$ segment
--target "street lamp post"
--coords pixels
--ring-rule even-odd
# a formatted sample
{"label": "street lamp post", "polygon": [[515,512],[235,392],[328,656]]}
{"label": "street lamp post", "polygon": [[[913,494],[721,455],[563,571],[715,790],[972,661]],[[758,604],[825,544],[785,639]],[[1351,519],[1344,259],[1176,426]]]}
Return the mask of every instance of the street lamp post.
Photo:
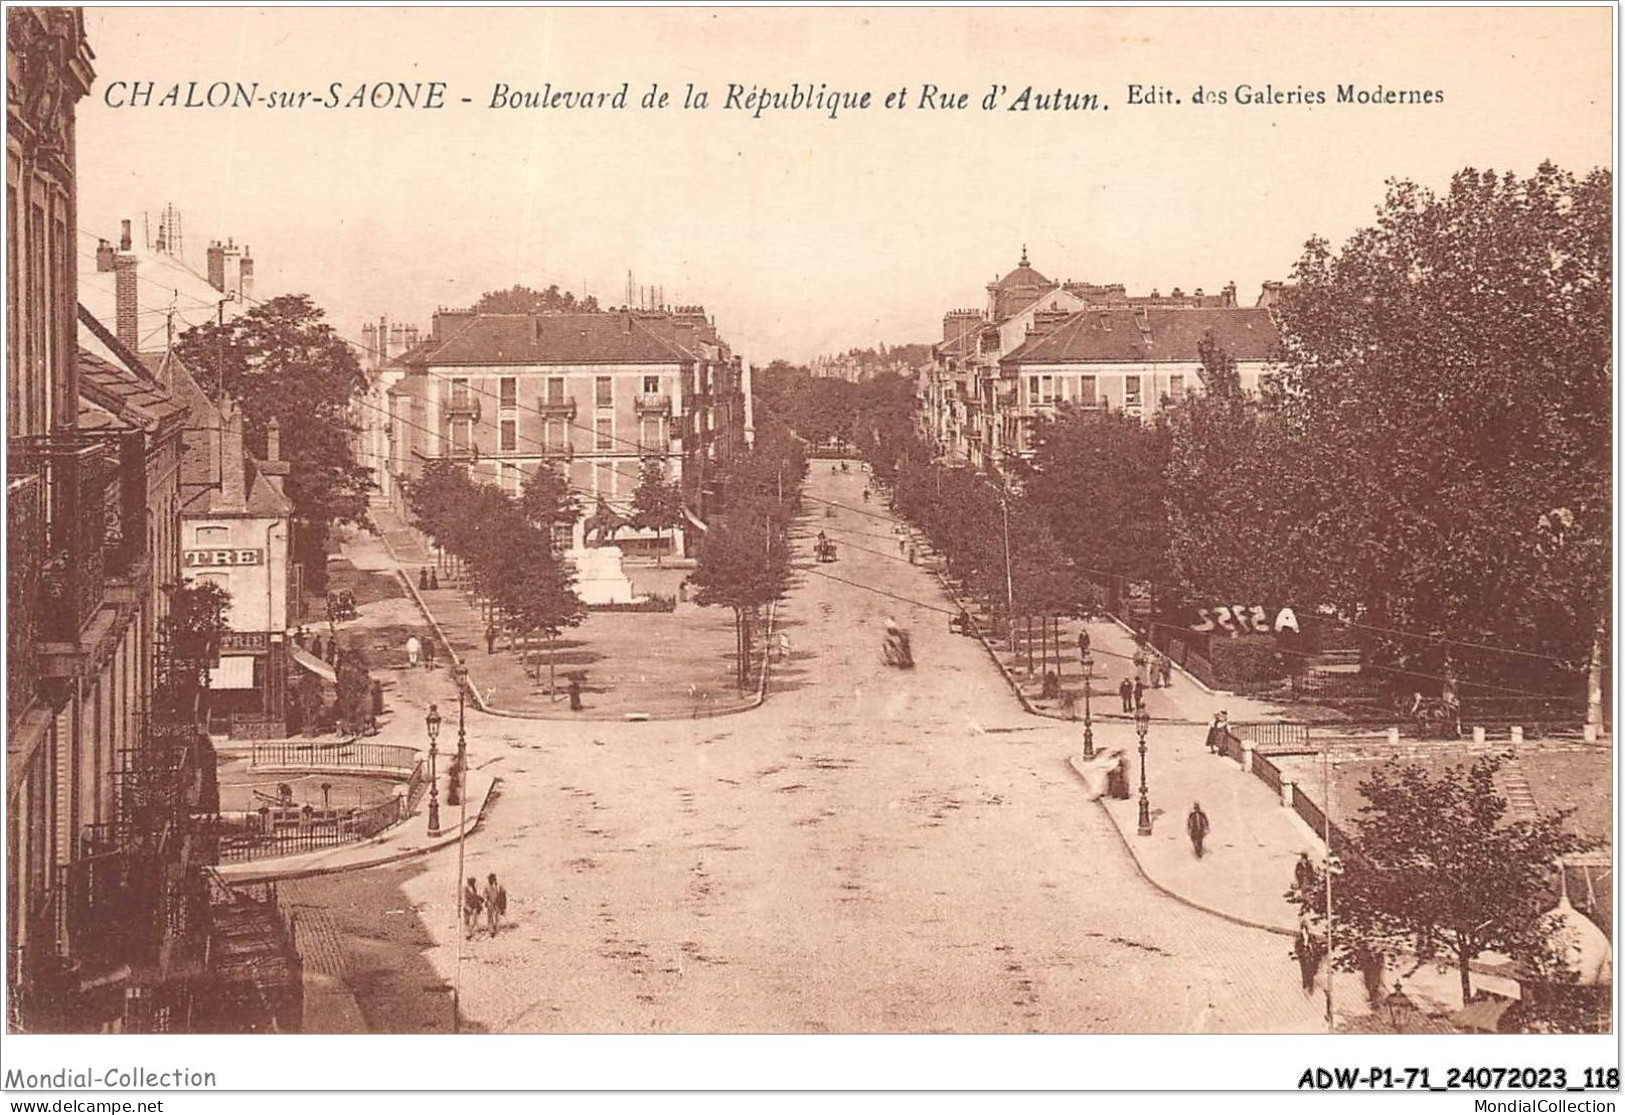
{"label": "street lamp post", "polygon": [[441,718],[435,704],[431,704],[425,720],[430,744],[429,749],[429,802],[428,827],[431,835],[438,835],[440,830],[439,817],[439,804],[436,767],[437,749],[436,743],[441,724]]}
{"label": "street lamp post", "polygon": [[462,801],[466,768],[466,746],[465,695],[467,672],[465,667],[460,665],[454,669],[454,675],[458,688],[458,731],[457,750],[448,786],[447,805],[459,805]]}
{"label": "street lamp post", "polygon": [[1085,648],[1080,656],[1085,675],[1084,702],[1085,706],[1084,725],[1084,757],[1087,761],[1095,757],[1092,729],[1091,698],[1093,663],[1092,655]]}
{"label": "street lamp post", "polygon": [[1149,803],[1146,773],[1146,755],[1147,749],[1146,738],[1150,717],[1143,704],[1135,712],[1135,722],[1138,739],[1141,773],[1139,796],[1138,835],[1147,836],[1152,835],[1152,824]]}

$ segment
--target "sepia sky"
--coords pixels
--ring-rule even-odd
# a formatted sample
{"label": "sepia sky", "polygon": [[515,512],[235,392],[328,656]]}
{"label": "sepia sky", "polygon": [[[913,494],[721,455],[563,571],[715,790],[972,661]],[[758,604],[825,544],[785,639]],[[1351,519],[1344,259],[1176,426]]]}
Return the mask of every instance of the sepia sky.
{"label": "sepia sky", "polygon": [[[619,305],[630,269],[639,285],[663,284],[668,302],[702,302],[746,360],[799,359],[856,346],[938,339],[944,310],[982,304],[985,284],[1015,265],[1022,245],[1049,278],[1126,283],[1131,293],[1237,284],[1248,305],[1264,280],[1285,277],[1310,234],[1338,240],[1368,221],[1393,175],[1441,187],[1464,165],[1528,172],[1546,157],[1575,170],[1611,164],[1611,12],[1607,9],[852,10],[182,9],[87,9],[98,84],[78,109],[81,249],[171,202],[183,213],[187,260],[201,271],[206,241],[229,236],[253,247],[258,295],[309,291],[350,338],[379,314],[425,326],[436,305],[465,305],[489,288],[556,283]],[[114,82],[189,83],[221,80],[324,94],[332,83],[445,81],[449,106],[440,110],[109,108],[103,93]],[[1337,84],[1445,91],[1442,106],[1190,105],[1197,85],[1230,93],[1240,84],[1335,92]],[[841,114],[723,111],[726,83],[873,91],[874,108]],[[633,106],[624,111],[488,109],[497,82],[518,89],[614,90],[629,81]],[[993,86],[1097,93],[1105,112],[982,112],[978,102]],[[711,92],[707,111],[636,109],[651,81],[680,97],[686,82]],[[968,111],[915,109],[923,83],[972,94]],[[1168,87],[1185,105],[1128,106],[1129,83]],[[885,94],[907,87],[909,110],[884,109]]]}

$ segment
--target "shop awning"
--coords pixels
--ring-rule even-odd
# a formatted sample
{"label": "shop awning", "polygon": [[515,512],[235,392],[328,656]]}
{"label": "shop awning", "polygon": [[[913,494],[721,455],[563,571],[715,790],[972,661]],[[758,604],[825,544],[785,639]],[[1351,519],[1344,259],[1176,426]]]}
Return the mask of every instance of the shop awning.
{"label": "shop awning", "polygon": [[306,670],[329,682],[336,683],[336,671],[329,664],[297,646],[290,643],[288,649],[294,662]]}
{"label": "shop awning", "polygon": [[210,668],[208,687],[213,690],[254,690],[254,656],[230,656],[221,658],[217,667]]}

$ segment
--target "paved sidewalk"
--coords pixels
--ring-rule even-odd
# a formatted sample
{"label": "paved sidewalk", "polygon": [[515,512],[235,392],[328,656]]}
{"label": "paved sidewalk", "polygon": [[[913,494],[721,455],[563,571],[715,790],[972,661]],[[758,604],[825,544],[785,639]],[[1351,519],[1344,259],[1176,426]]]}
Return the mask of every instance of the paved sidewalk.
{"label": "paved sidewalk", "polygon": [[[1139,757],[1137,748],[1129,751],[1131,797],[1127,800],[1099,799],[1144,875],[1157,887],[1194,906],[1238,922],[1290,935],[1297,931],[1297,911],[1285,898],[1299,854],[1305,852],[1319,862],[1323,845],[1290,808],[1281,807],[1279,796],[1234,761],[1207,753],[1203,727],[1152,724],[1147,736],[1147,779],[1153,831],[1150,836],[1138,836]],[[1189,811],[1199,801],[1211,824],[1202,859],[1196,858],[1185,827]]]}

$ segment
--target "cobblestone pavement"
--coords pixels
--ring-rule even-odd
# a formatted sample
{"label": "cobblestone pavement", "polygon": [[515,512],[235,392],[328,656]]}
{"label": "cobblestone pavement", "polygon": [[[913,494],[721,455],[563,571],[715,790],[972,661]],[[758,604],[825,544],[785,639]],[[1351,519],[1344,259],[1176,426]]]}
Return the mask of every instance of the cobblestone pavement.
{"label": "cobblestone pavement", "polygon": [[[1076,726],[1023,714],[980,645],[947,632],[947,605],[931,575],[892,556],[845,549],[834,566],[807,562],[780,617],[795,647],[761,711],[700,723],[583,724],[476,719],[469,732],[473,757],[501,755],[502,792],[468,846],[464,875],[499,874],[510,893],[509,927],[465,943],[455,923],[456,850],[438,852],[391,874],[371,901],[421,926],[396,942],[408,962],[432,969],[439,979],[396,978],[400,999],[360,997],[373,1029],[414,1029],[435,1008],[409,986],[458,982],[467,1027],[502,1032],[1193,1032],[1320,1031],[1320,1002],[1303,995],[1287,939],[1204,915],[1157,893],[1137,873],[1108,817],[1086,798],[1065,760],[1078,749]],[[810,494],[848,505],[831,518],[811,515],[805,525],[887,530],[860,498],[862,476],[813,471]],[[904,673],[881,664],[881,625],[888,614],[913,631],[918,668]],[[1121,722],[1096,728],[1102,745],[1129,746],[1133,729]],[[348,888],[352,911],[367,906]]]}

